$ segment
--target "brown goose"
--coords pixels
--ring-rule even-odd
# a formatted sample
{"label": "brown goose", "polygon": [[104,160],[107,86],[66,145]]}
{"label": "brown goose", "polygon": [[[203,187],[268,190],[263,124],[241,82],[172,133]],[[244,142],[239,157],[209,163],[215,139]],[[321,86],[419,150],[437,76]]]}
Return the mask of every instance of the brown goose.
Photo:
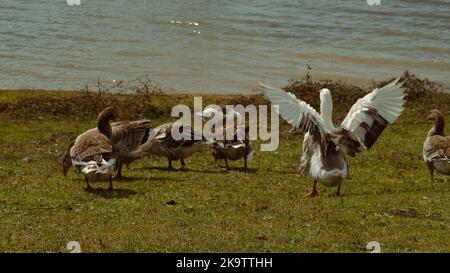
{"label": "brown goose", "polygon": [[101,179],[108,176],[110,184],[108,188],[112,189],[112,179],[111,175],[117,163],[117,150],[114,149],[111,141],[112,137],[112,130],[110,125],[110,121],[115,119],[115,112],[113,108],[107,108],[98,115],[97,124],[97,128],[89,130],[79,135],[75,140],[69,150],[64,157],[63,162],[63,171],[66,176],[68,170],[65,166],[68,162],[69,157],[72,165],[84,174],[87,186],[87,190],[91,188],[89,182],[90,181]]}
{"label": "brown goose", "polygon": [[[143,154],[150,145],[151,140],[156,135],[156,131],[151,129],[149,120],[140,120],[136,121],[126,121],[111,123],[107,122],[93,129],[87,131],[86,133],[95,134],[99,132],[99,130],[106,132],[110,136],[110,140],[117,154],[117,159],[116,163],[117,173],[116,178],[119,179],[122,177],[121,171],[123,165],[129,165]],[[72,163],[72,159],[70,155],[71,146],[69,144],[69,150],[65,155],[63,159],[63,172],[65,176]],[[110,111],[115,112],[113,108],[107,108],[101,113]]]}
{"label": "brown goose", "polygon": [[338,187],[336,194],[340,195],[340,185],[347,178],[348,170],[346,155],[354,156],[358,152],[365,151],[372,146],[386,127],[397,119],[403,110],[404,94],[401,83],[397,79],[383,87],[375,89],[354,104],[339,128],[334,127],[332,120],[332,100],[330,91],[326,89],[320,90],[320,114],[307,103],[297,98],[293,94],[261,84],[265,89],[265,94],[273,104],[279,106],[279,114],[288,122],[295,127],[302,129],[305,133],[303,144],[303,153],[300,165],[300,173],[304,175],[308,174],[314,178],[313,190],[305,196],[315,197],[318,193],[316,187],[317,181],[328,187]]}
{"label": "brown goose", "polygon": [[[168,160],[168,168],[173,170],[172,161],[179,160],[181,164],[182,168],[184,168],[186,164],[185,165],[184,159],[185,159],[200,151],[203,144],[207,143],[203,137],[201,137],[201,140],[196,140],[196,135],[201,134],[191,129],[189,133],[186,133],[186,138],[181,140],[176,140],[173,138],[171,133],[173,124],[175,123],[171,122],[170,123],[166,123],[154,128],[156,135],[150,142],[150,145],[146,148],[146,153],[154,155],[166,157]],[[189,129],[190,127],[187,126],[184,128]]]}
{"label": "brown goose", "polygon": [[244,169],[247,169],[247,162],[251,160],[253,154],[253,150],[250,142],[247,137],[245,140],[217,140],[213,143],[212,148],[212,154],[216,162],[220,159],[224,160],[226,165],[226,169],[229,170],[228,160],[235,161],[240,159],[244,159]]}
{"label": "brown goose", "polygon": [[[223,140],[213,140],[212,152],[215,162],[220,159],[225,160],[226,169],[229,171],[228,160],[235,161],[244,158],[244,169],[247,169],[247,162],[252,159],[254,152],[248,133],[249,128],[246,125],[245,129],[243,139],[239,139],[238,134],[238,127],[244,125],[244,119],[240,113],[231,108],[227,110],[223,108],[208,107],[202,112],[202,116],[208,116],[220,114],[223,116]],[[227,127],[226,124],[227,119],[236,120],[238,124],[231,127]],[[228,135],[233,136],[233,139],[224,139]],[[226,130],[232,130],[229,132]]]}
{"label": "brown goose", "polygon": [[112,143],[118,152],[117,173],[116,178],[120,179],[122,176],[121,172],[123,165],[128,165],[140,157],[151,145],[151,141],[157,133],[151,129],[149,120],[139,120],[137,121],[124,121],[111,124],[112,130]]}
{"label": "brown goose", "polygon": [[433,121],[434,125],[429,131],[426,139],[423,146],[423,157],[429,169],[431,177],[431,181],[433,181],[433,173],[435,169],[440,174],[450,175],[450,136],[448,136],[444,130],[445,123],[444,118],[442,114],[439,110],[432,110],[427,118],[428,121]]}
{"label": "brown goose", "polygon": [[[240,113],[231,108],[227,110],[226,108],[214,107],[211,106],[206,108],[200,115],[203,117],[208,117],[219,114],[219,115],[223,116],[223,122],[222,127],[224,136],[231,135],[229,136],[234,136],[233,139],[225,139],[225,137],[221,140],[214,140],[212,144],[212,154],[216,162],[223,159],[226,165],[226,169],[229,170],[228,160],[234,161],[244,159],[244,169],[247,169],[247,163],[252,159],[254,152],[251,141],[249,140],[248,127],[245,127],[245,134],[242,139],[238,139],[238,130],[239,126],[244,126],[244,119]],[[233,120],[233,121],[237,119],[238,124],[231,128],[227,128],[226,123],[227,119]],[[230,133],[226,131],[230,129]]]}

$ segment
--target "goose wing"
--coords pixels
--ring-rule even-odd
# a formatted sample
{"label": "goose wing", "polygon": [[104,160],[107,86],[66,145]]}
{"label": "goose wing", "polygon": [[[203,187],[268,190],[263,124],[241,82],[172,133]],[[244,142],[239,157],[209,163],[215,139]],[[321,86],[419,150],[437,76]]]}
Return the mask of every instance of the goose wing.
{"label": "goose wing", "polygon": [[185,124],[177,124],[176,126],[178,129],[178,135],[176,139],[172,136],[172,131],[173,129],[177,130],[172,126],[176,123],[166,123],[154,129],[159,129],[154,139],[164,140],[167,147],[174,148],[178,148],[186,146],[191,146],[197,143],[205,142],[205,139],[203,137],[202,132],[197,131],[189,125]]}
{"label": "goose wing", "polygon": [[368,149],[372,146],[385,128],[396,120],[404,109],[403,107],[405,94],[402,85],[404,83],[399,83],[399,78],[381,88],[375,88],[372,92],[361,98],[353,105],[341,125],[341,133],[348,135],[355,135],[363,145]]}
{"label": "goose wing", "polygon": [[426,143],[424,147],[424,157],[426,161],[443,160],[450,160],[450,136],[445,136],[447,137],[436,135],[427,138]]}
{"label": "goose wing", "polygon": [[120,153],[127,152],[132,152],[139,148],[142,145],[147,142],[151,128],[149,120],[140,120],[136,121],[131,121],[117,122],[112,124],[112,142],[119,151]]}
{"label": "goose wing", "polygon": [[99,132],[95,129],[91,129],[80,135],[76,138],[74,145],[70,149],[70,154],[71,158],[77,161],[82,161],[90,157],[94,158],[97,161],[102,159],[102,155],[112,153],[113,149],[111,144],[108,138],[104,135]]}
{"label": "goose wing", "polygon": [[297,98],[294,94],[260,83],[260,84],[264,89],[264,93],[269,100],[271,101],[272,105],[278,105],[279,107],[277,111],[286,121],[295,127],[307,132],[313,136],[314,141],[319,141],[323,148],[326,144],[326,135],[328,131],[321,116],[315,109],[305,102]]}

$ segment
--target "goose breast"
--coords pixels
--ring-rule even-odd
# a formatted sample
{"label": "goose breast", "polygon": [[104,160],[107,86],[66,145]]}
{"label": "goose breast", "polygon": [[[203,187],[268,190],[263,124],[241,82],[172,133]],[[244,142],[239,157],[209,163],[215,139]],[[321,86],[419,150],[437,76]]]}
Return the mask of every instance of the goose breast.
{"label": "goose breast", "polygon": [[450,160],[437,160],[432,162],[433,166],[437,172],[442,174],[449,175],[450,175]]}

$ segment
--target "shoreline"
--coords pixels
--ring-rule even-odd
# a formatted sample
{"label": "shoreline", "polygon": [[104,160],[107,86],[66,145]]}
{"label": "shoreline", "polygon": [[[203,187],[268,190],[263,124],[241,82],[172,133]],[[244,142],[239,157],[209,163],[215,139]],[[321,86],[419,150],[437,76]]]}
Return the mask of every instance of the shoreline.
{"label": "shoreline", "polygon": [[[255,94],[258,88],[258,81],[256,81],[252,84],[242,84],[241,91],[231,90],[225,92],[212,90],[206,91],[200,91],[187,88],[183,89],[178,89],[160,85],[158,81],[152,81],[143,77],[144,80],[148,80],[155,87],[160,89],[164,94],[171,95],[182,95],[199,96],[218,95],[223,96],[232,95],[241,95],[245,96]],[[324,73],[317,73],[313,71],[311,73],[311,79],[315,82],[336,82],[347,85],[355,86],[362,89],[373,87],[376,83],[381,82],[386,80],[386,78],[371,78],[352,76],[346,76]],[[0,92],[17,92],[21,91],[28,92],[78,92],[83,90],[87,85],[86,83],[78,88],[69,89],[61,88],[36,88],[32,87],[14,88],[0,88]],[[306,79],[306,72],[305,74],[287,78],[281,85],[276,84],[272,81],[262,81],[272,86],[282,88],[288,85],[290,81],[301,81]],[[433,83],[441,86],[443,93],[450,93],[450,83],[447,83],[435,80],[426,79]],[[109,80],[99,80],[103,85],[115,88],[115,81]],[[97,85],[92,82],[89,82],[89,90],[94,92],[98,90]],[[132,80],[124,80],[123,83],[132,83],[136,81],[136,79]],[[129,90],[126,92],[122,92],[122,94],[132,94],[133,90]],[[403,74],[393,75],[392,78],[400,76]]]}
{"label": "shoreline", "polygon": [[[202,97],[202,103],[204,107],[211,104],[222,106],[229,105],[266,105],[270,103],[262,94],[261,89],[249,94],[180,92],[168,92],[149,81],[138,80],[129,85],[109,86],[101,84],[92,89],[68,90],[21,89],[11,90],[0,90],[0,115],[22,119],[32,119],[36,113],[42,116],[64,118],[70,116],[96,116],[104,107],[113,105],[123,110],[125,116],[130,119],[143,117],[158,118],[170,116],[173,106],[182,104],[192,107],[194,103],[194,97]],[[334,112],[335,117],[343,118],[354,103],[370,91],[391,82],[395,78],[388,78],[383,81],[373,82],[362,87],[343,81],[317,80],[307,75],[299,81],[291,80],[281,87],[286,91],[292,93],[318,110],[318,92],[323,88],[328,88],[335,99]],[[446,112],[449,107],[450,93],[443,92],[442,85],[424,78],[418,77],[405,71],[399,80],[404,82],[404,89],[407,94],[405,107],[412,109],[411,113],[418,118],[432,109],[436,108]]]}

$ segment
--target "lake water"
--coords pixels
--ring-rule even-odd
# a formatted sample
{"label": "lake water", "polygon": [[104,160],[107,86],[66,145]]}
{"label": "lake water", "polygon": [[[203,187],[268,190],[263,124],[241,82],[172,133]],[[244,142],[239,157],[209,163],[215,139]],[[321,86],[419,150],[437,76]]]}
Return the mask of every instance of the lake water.
{"label": "lake water", "polygon": [[303,77],[308,63],[312,66],[312,76],[319,78],[338,78],[365,84],[373,79],[380,80],[399,75],[407,69],[418,75],[443,82],[450,90],[450,0],[381,0],[381,5],[369,6],[366,0],[245,0],[175,0],[167,1],[137,0],[81,0],[81,6],[69,6],[65,0],[0,0],[0,88],[24,88],[77,89],[87,83],[94,84],[98,78],[105,81],[128,80],[147,75],[166,89],[197,92],[251,92],[260,80],[280,87],[289,79]]}

